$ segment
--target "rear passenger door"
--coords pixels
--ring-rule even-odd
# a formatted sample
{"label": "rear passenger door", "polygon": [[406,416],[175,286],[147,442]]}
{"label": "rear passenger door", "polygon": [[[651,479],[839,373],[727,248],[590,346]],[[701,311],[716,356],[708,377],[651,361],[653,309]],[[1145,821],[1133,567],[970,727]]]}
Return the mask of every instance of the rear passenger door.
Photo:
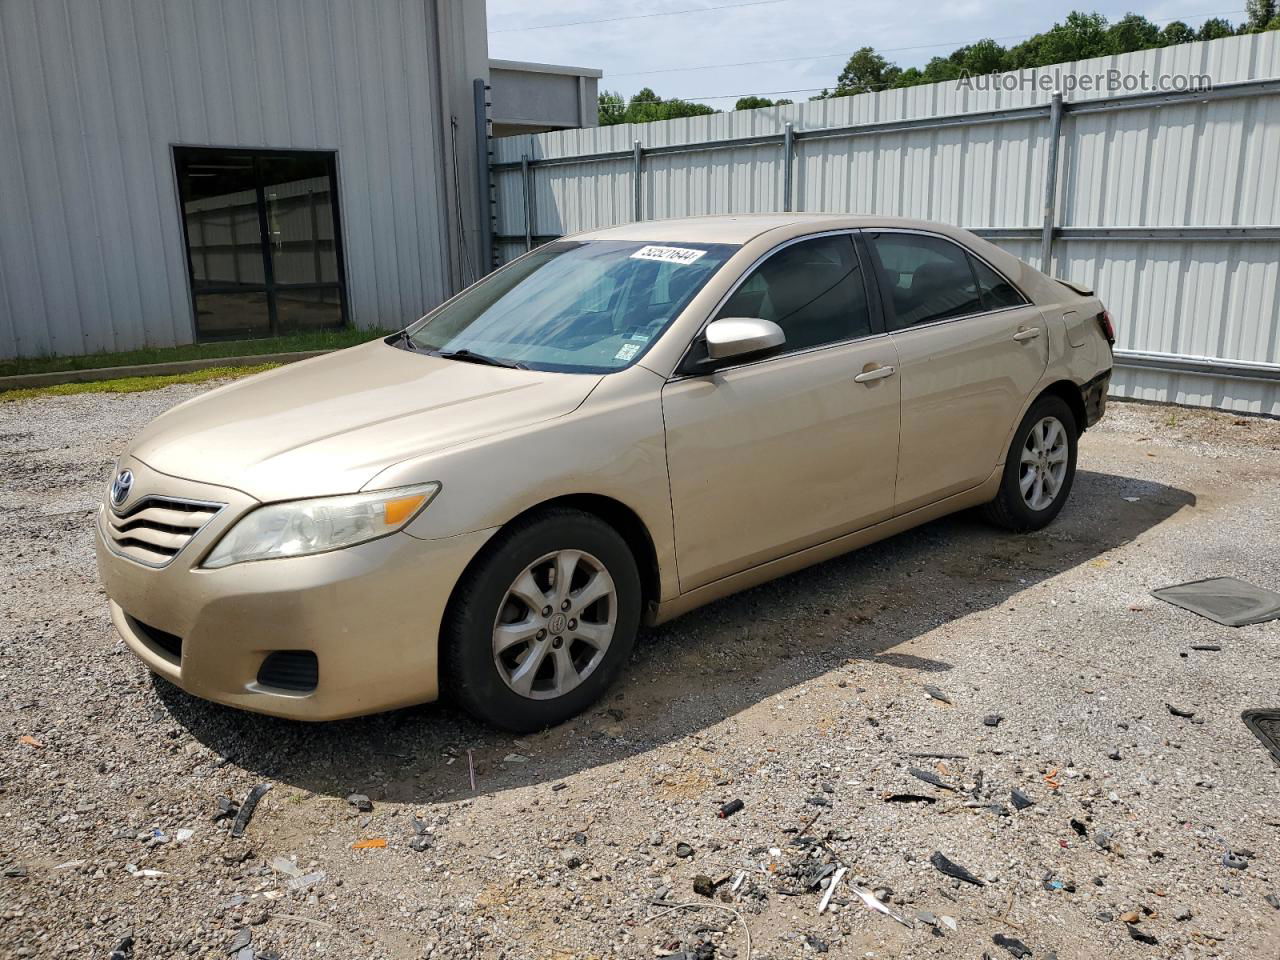
{"label": "rear passenger door", "polygon": [[1037,386],[1047,365],[1047,328],[1039,310],[1003,276],[959,244],[934,233],[883,230],[865,233],[879,283],[886,320],[899,355],[902,399],[901,435],[894,514],[901,514],[983,483],[1005,456],[1007,438],[1031,391]]}

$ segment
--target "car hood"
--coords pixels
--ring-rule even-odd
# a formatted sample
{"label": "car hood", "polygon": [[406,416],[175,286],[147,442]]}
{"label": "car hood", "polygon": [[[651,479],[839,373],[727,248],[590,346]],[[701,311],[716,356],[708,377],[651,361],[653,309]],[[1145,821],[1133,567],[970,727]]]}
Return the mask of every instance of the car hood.
{"label": "car hood", "polygon": [[580,405],[600,381],[600,376],[505,369],[412,353],[376,341],[240,380],[180,404],[153,421],[132,443],[129,453],[155,470],[176,477],[235,488],[264,501],[349,493],[359,490],[382,470],[404,459],[570,413]]}

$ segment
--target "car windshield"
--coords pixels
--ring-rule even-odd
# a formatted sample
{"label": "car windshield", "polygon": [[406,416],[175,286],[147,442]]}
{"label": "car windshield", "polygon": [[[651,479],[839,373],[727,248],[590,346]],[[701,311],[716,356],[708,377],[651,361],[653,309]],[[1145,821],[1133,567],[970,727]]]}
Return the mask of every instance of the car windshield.
{"label": "car windshield", "polygon": [[545,245],[497,271],[407,329],[403,343],[411,348],[458,359],[554,371],[606,373],[622,369],[637,361],[723,263],[739,248],[735,245],[686,243],[670,244],[599,240],[595,241],[558,241]]}

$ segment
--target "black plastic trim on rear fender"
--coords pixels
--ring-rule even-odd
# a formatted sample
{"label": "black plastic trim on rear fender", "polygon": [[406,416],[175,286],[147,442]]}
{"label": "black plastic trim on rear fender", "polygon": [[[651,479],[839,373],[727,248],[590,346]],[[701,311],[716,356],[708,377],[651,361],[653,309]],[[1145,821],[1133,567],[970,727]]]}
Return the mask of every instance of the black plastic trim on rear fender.
{"label": "black plastic trim on rear fender", "polygon": [[1101,419],[1105,412],[1109,384],[1113,371],[1109,369],[1099,374],[1080,387],[1086,415],[1085,428],[1093,426]]}

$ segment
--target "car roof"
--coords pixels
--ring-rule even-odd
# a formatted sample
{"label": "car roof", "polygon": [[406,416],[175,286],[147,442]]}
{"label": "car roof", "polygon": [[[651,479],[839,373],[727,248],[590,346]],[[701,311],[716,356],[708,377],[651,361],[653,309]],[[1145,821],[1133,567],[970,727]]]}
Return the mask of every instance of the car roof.
{"label": "car roof", "polygon": [[760,214],[720,215],[644,221],[587,231],[574,235],[573,240],[619,240],[652,242],[745,243],[767,232],[784,228],[792,228],[789,233],[804,232],[804,227],[811,226],[815,231],[845,228],[902,227],[936,230],[939,225],[919,220],[892,217],[840,214],[794,213],[764,213]]}

